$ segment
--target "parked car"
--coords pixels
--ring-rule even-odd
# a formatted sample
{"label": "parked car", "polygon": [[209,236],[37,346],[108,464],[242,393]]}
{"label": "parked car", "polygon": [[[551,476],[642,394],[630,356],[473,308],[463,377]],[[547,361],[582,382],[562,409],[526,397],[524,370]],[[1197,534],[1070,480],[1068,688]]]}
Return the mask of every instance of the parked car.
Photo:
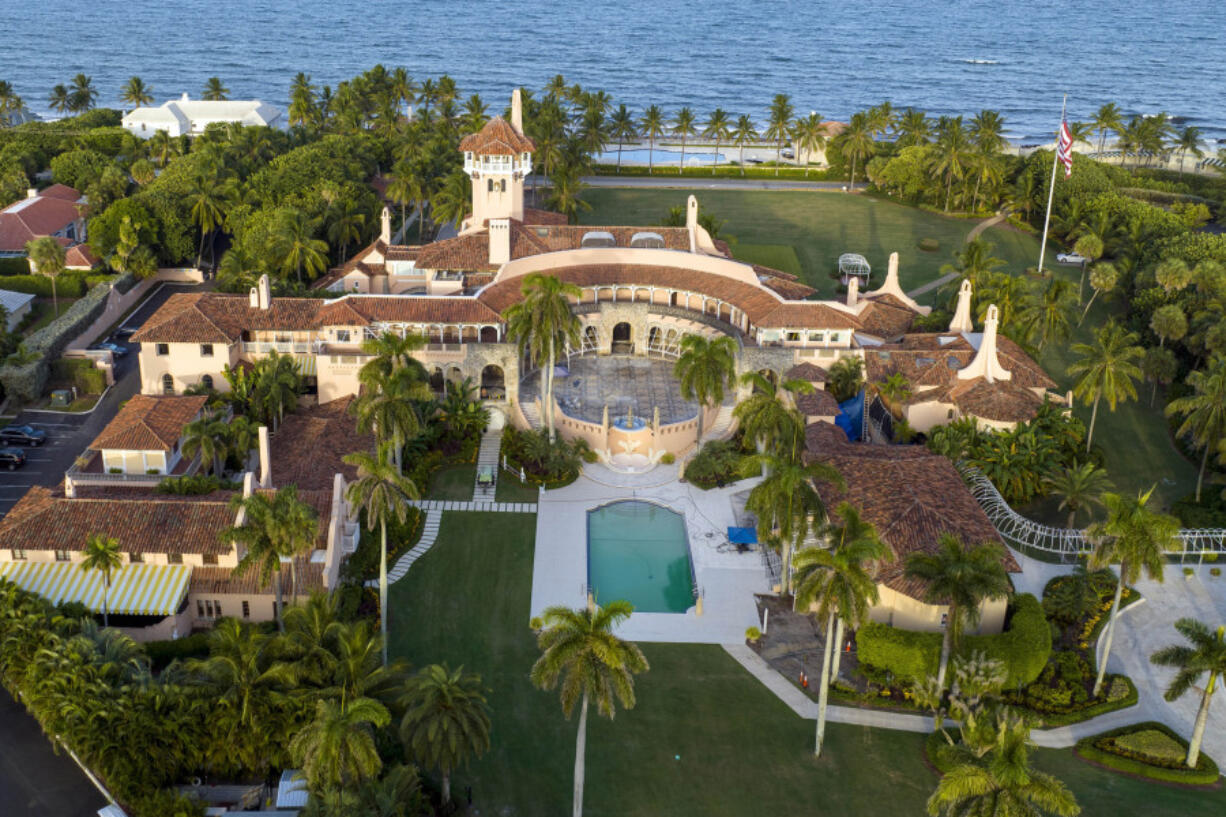
{"label": "parked car", "polygon": [[29,425],[10,425],[0,430],[0,444],[10,444],[36,446],[44,444],[48,438],[45,430],[35,428]]}
{"label": "parked car", "polygon": [[93,344],[90,349],[110,351],[116,357],[122,357],[128,354],[128,348],[108,341],[104,341]]}
{"label": "parked car", "polygon": [[795,151],[791,148],[783,148],[781,152],[782,158],[789,159],[795,159]]}
{"label": "parked car", "polygon": [[127,326],[118,328],[113,334],[113,338],[124,339],[129,338],[137,331],[138,327],[132,326]]}
{"label": "parked car", "polygon": [[1073,265],[1084,265],[1088,259],[1076,253],[1059,253],[1057,256],[1057,262],[1062,264]]}
{"label": "parked car", "polygon": [[25,452],[21,448],[8,447],[4,447],[0,449],[0,466],[12,472],[25,464],[26,458]]}

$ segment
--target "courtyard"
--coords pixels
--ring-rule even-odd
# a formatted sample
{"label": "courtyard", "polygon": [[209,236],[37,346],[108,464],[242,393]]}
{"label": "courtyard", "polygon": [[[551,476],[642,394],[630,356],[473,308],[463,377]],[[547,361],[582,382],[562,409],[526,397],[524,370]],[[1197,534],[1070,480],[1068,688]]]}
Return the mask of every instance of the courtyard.
{"label": "courtyard", "polygon": [[[658,409],[660,424],[671,424],[694,418],[698,412],[698,405],[682,398],[673,374],[673,360],[624,354],[605,355],[585,354],[559,362],[554,379],[554,395],[564,413],[579,420],[600,424],[606,418],[611,422],[631,416],[651,423]],[[521,385],[521,399],[528,404],[541,396],[541,371],[537,370],[527,376]]]}

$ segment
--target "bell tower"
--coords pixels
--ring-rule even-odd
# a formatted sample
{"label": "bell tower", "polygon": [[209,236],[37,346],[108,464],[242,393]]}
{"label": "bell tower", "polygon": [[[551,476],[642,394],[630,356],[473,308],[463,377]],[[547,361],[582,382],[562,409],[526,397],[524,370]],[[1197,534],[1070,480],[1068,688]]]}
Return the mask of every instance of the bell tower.
{"label": "bell tower", "polygon": [[513,91],[510,123],[500,116],[493,117],[479,132],[465,137],[459,146],[464,155],[464,169],[472,181],[472,218],[469,228],[482,228],[487,221],[511,219],[522,220],[524,211],[524,181],[532,166],[533,142],[524,135],[522,127],[522,102],[520,90]]}

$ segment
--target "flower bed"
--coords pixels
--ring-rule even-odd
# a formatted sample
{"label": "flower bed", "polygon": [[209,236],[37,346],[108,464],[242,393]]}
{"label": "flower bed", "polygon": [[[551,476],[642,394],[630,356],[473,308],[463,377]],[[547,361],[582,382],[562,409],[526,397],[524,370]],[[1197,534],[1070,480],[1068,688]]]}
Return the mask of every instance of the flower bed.
{"label": "flower bed", "polygon": [[1165,782],[1205,786],[1217,784],[1220,772],[1217,765],[1207,754],[1201,753],[1195,768],[1187,768],[1185,761],[1188,743],[1166,725],[1155,722],[1146,722],[1132,725],[1083,739],[1076,744],[1075,753],[1084,759],[1116,771]]}

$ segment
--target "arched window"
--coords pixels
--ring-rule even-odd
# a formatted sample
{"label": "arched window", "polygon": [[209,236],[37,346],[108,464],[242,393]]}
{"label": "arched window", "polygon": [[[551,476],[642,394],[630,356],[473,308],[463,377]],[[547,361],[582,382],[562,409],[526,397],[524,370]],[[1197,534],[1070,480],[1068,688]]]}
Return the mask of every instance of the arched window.
{"label": "arched window", "polygon": [[487,192],[494,192],[495,187],[494,186],[495,184],[494,179],[490,178],[487,181]]}
{"label": "arched window", "polygon": [[163,394],[172,395],[175,393],[174,380],[171,374],[168,373],[162,376],[162,382]]}
{"label": "arched window", "polygon": [[214,381],[211,375],[206,374],[201,377],[201,383],[205,388],[210,390],[210,391],[214,389]]}
{"label": "arched window", "polygon": [[500,192],[506,193],[506,181],[505,179],[500,181]]}

